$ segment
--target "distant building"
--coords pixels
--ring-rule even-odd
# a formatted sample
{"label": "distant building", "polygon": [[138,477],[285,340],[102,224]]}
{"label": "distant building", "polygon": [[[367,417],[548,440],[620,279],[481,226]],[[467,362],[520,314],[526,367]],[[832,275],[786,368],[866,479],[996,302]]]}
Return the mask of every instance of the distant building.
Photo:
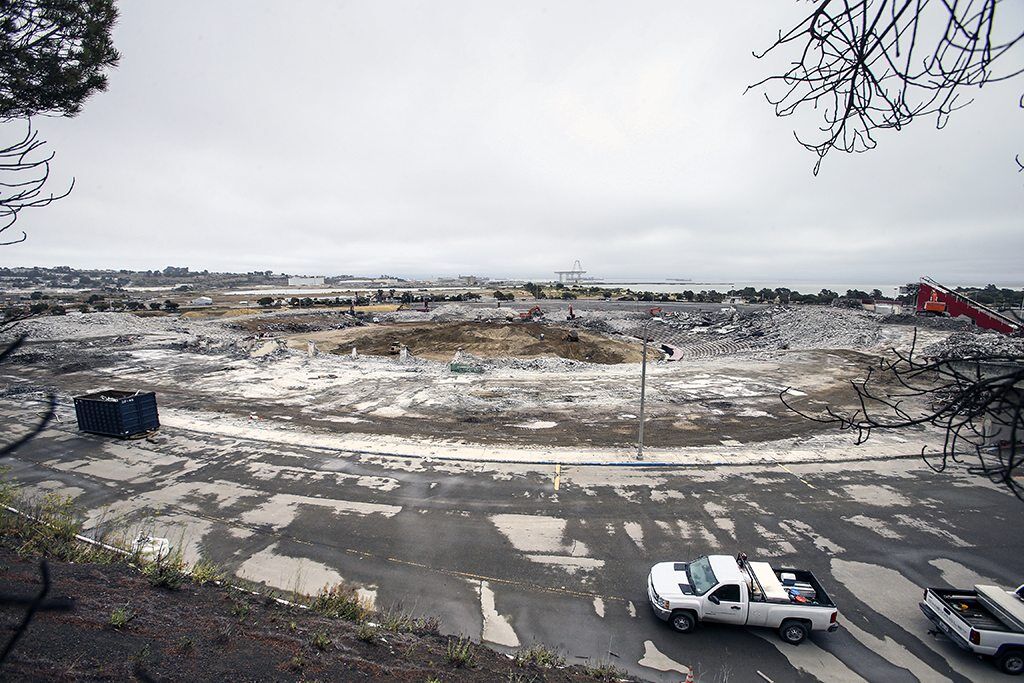
{"label": "distant building", "polygon": [[871,311],[881,315],[901,315],[903,312],[903,307],[901,303],[896,301],[877,299],[863,302],[861,305],[864,310]]}
{"label": "distant building", "polygon": [[325,283],[325,278],[322,276],[314,276],[310,277],[302,276],[288,277],[288,286],[323,286]]}
{"label": "distant building", "polygon": [[188,306],[212,306],[213,302],[212,298],[204,296],[201,296],[189,302]]}

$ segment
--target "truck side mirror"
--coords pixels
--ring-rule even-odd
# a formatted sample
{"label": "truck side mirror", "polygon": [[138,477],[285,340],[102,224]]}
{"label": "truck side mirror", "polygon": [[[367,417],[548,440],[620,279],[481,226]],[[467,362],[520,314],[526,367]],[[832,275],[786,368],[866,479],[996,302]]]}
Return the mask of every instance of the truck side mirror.
{"label": "truck side mirror", "polygon": [[718,605],[721,603],[720,602],[719,598],[714,595],[710,595],[712,596],[709,596],[708,600],[714,604]]}

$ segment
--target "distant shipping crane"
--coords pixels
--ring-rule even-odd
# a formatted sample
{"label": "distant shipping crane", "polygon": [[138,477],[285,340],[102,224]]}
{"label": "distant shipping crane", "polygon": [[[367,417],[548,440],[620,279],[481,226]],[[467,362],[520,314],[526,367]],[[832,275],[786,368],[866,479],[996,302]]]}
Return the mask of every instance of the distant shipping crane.
{"label": "distant shipping crane", "polygon": [[562,283],[567,283],[578,284],[587,271],[582,268],[581,263],[578,259],[575,260],[571,269],[562,271],[554,271],[558,277],[558,281]]}

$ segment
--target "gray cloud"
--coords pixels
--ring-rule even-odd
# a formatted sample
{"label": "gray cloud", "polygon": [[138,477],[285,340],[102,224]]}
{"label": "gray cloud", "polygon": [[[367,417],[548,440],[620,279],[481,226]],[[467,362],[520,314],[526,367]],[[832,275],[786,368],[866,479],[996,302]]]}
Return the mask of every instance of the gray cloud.
{"label": "gray cloud", "polygon": [[[579,259],[595,274],[612,277],[754,278],[905,281],[917,276],[1019,282],[1024,177],[1014,172],[1013,152],[1024,151],[1024,112],[1015,106],[1024,82],[989,86],[941,132],[924,120],[897,134],[882,135],[880,149],[860,156],[829,156],[819,177],[810,176],[814,158],[793,142],[792,129],[808,119],[778,120],[758,93],[742,95],[743,88],[772,68],[750,57],[806,5],[642,2],[487,3],[475,2],[274,3],[182,2],[170,4],[124,3],[116,41],[124,56],[107,92],[96,97],[76,120],[42,120],[39,125],[57,153],[54,183],[78,178],[73,195],[47,209],[22,214],[29,242],[0,252],[2,262],[152,268],[173,264],[213,269],[420,275],[467,273],[539,277]],[[1005,20],[1024,19],[1018,7]]]}

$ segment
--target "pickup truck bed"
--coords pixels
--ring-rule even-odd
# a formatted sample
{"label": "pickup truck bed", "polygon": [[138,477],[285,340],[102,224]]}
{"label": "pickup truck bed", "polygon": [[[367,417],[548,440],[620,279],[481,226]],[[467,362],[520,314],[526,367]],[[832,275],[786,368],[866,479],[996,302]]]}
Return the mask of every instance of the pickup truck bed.
{"label": "pickup truck bed", "polygon": [[941,631],[960,647],[975,654],[991,657],[1002,671],[1009,674],[1024,674],[1024,604],[1017,595],[994,586],[978,585],[973,590],[932,588],[926,589],[920,607],[922,611]]}
{"label": "pickup truck bed", "polygon": [[932,589],[942,604],[953,611],[970,626],[977,629],[1008,632],[1012,630],[986,607],[974,591]]}

